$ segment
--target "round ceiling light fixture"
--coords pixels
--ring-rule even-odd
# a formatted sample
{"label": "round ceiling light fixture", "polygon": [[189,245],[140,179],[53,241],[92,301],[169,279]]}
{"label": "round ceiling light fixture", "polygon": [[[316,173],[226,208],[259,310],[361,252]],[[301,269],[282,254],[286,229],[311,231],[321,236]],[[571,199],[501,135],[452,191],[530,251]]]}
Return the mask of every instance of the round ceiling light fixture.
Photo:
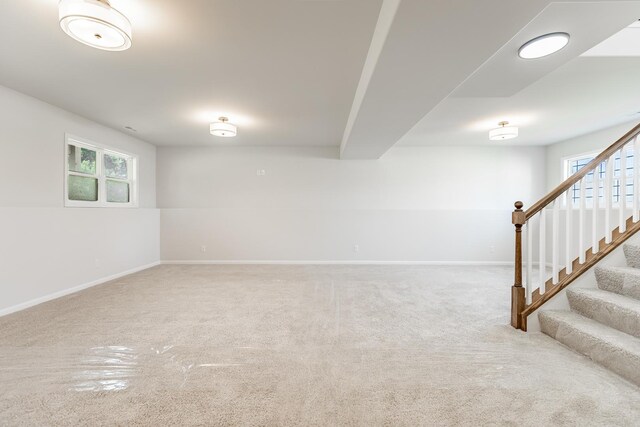
{"label": "round ceiling light fixture", "polygon": [[509,121],[503,121],[498,124],[500,127],[490,130],[489,135],[489,139],[493,141],[499,141],[511,139],[518,137],[518,128],[514,126],[509,126]]}
{"label": "round ceiling light fixture", "polygon": [[234,124],[228,123],[228,117],[219,117],[219,121],[214,123],[210,123],[210,133],[215,136],[224,137],[235,137],[237,134],[237,128]]}
{"label": "round ceiling light fixture", "polygon": [[82,43],[95,48],[112,51],[121,51],[130,48],[132,43],[132,35],[131,22],[121,13],[110,6],[109,0],[59,0],[59,19],[62,30],[72,38]]}
{"label": "round ceiling light fixture", "polygon": [[556,32],[537,37],[529,41],[520,47],[518,54],[520,58],[527,59],[535,59],[544,57],[552,54],[564,48],[569,42],[570,36],[568,33],[560,32]]}

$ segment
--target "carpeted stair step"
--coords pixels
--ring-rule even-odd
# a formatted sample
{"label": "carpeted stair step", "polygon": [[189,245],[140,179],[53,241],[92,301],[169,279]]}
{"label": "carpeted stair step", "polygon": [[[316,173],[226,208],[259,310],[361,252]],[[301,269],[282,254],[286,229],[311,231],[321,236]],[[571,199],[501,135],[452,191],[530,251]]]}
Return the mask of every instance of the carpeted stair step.
{"label": "carpeted stair step", "polygon": [[625,333],[636,337],[640,337],[640,300],[635,299],[604,290],[598,289],[575,288],[567,290],[567,297],[572,310],[584,316]]}
{"label": "carpeted stair step", "polygon": [[640,300],[640,269],[629,267],[598,267],[595,268],[595,274],[599,288],[603,290],[634,298]]}
{"label": "carpeted stair step", "polygon": [[636,268],[640,268],[640,246],[635,245],[631,244],[624,244],[623,249],[625,256],[627,264],[630,267]]}
{"label": "carpeted stair step", "polygon": [[539,313],[539,318],[542,332],[616,373],[639,386],[640,386],[640,339],[634,337],[609,327],[571,311],[543,311]]}

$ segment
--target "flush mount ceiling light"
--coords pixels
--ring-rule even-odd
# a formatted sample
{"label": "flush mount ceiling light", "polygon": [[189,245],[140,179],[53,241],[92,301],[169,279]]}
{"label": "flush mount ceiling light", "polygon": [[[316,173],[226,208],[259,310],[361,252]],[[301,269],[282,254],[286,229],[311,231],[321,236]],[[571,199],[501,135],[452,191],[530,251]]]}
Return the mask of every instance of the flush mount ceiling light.
{"label": "flush mount ceiling light", "polygon": [[518,128],[514,126],[509,126],[509,121],[503,121],[498,124],[500,127],[490,130],[489,135],[489,139],[493,141],[499,141],[511,139],[518,137]]}
{"label": "flush mount ceiling light", "polygon": [[128,49],[132,43],[132,32],[130,22],[122,13],[111,7],[108,0],[59,0],[59,19],[62,30],[71,37],[82,43],[95,48],[112,51],[120,51]]}
{"label": "flush mount ceiling light", "polygon": [[228,123],[228,117],[220,117],[218,122],[212,123],[210,125],[210,133],[215,136],[224,137],[235,137],[237,134],[237,128],[234,124]]}
{"label": "flush mount ceiling light", "polygon": [[522,59],[535,59],[544,57],[552,54],[562,49],[568,44],[570,37],[569,33],[560,32],[556,32],[537,37],[529,41],[520,47],[518,54]]}

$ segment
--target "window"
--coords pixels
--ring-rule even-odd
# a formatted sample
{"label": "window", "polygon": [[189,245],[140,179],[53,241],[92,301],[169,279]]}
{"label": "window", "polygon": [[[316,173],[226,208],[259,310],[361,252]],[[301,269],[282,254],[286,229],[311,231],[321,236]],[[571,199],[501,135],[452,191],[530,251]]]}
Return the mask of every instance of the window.
{"label": "window", "polygon": [[81,139],[67,135],[65,143],[65,206],[78,207],[137,207],[137,182],[136,178],[137,156],[103,147]]}
{"label": "window", "polygon": [[[600,152],[594,152],[571,158],[565,159],[564,161],[565,179],[571,176],[594,159]],[[625,152],[626,158],[625,172],[627,177],[624,192],[628,203],[632,203],[633,187],[633,174],[634,156],[632,147],[628,147]],[[613,184],[612,199],[613,203],[619,203],[621,195],[621,184],[620,180],[621,174],[621,165],[620,152],[617,152],[614,157],[612,183]],[[585,186],[585,201],[587,206],[593,206],[594,189],[593,187],[594,175],[593,171],[586,175]],[[599,183],[598,188],[595,192],[601,204],[604,196],[604,184],[606,169],[604,161],[597,168]],[[578,205],[580,198],[580,186],[579,183],[572,187],[571,194],[574,205]]]}

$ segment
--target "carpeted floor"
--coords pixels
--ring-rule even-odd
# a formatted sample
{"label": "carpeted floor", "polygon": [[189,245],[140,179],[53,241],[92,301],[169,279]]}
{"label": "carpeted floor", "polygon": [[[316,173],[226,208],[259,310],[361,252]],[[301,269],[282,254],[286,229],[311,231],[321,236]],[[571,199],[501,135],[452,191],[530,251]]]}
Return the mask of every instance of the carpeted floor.
{"label": "carpeted floor", "polygon": [[508,326],[511,269],[494,267],[357,266],[172,266],[160,266],[0,319],[0,425],[474,425],[576,425],[640,425],[640,389],[544,335],[519,333]]}

